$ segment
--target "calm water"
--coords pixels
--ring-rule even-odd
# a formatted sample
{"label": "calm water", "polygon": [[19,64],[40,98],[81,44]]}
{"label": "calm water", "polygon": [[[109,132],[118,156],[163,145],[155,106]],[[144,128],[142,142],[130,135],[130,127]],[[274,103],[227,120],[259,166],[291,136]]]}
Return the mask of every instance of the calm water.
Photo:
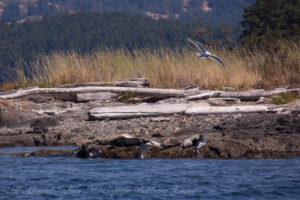
{"label": "calm water", "polygon": [[[24,158],[18,157],[0,156],[0,199],[96,199],[219,199],[300,199],[300,158],[290,159],[264,160],[222,160],[200,159],[158,159],[136,160],[82,159],[61,157],[30,157]],[[0,152],[12,152],[13,148],[8,151],[3,148]]]}

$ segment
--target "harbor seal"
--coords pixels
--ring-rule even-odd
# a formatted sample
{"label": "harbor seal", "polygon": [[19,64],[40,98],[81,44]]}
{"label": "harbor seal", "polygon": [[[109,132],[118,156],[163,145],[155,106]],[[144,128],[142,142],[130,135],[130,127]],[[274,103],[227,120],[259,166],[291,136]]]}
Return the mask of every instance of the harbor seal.
{"label": "harbor seal", "polygon": [[100,156],[102,152],[101,150],[92,149],[91,148],[88,152],[89,157],[92,158],[96,158]]}
{"label": "harbor seal", "polygon": [[87,151],[87,146],[88,145],[85,144],[81,145],[80,149],[75,153],[77,157],[82,158],[88,158],[89,156],[88,152]]}
{"label": "harbor seal", "polygon": [[136,153],[136,158],[141,159],[147,158],[148,156],[149,151],[147,145],[144,143],[142,143]]}
{"label": "harbor seal", "polygon": [[177,152],[178,154],[181,150],[182,152],[182,149],[189,147],[194,146],[196,145],[198,141],[199,135],[197,134],[198,135],[194,135],[189,137],[185,139],[184,140],[180,145],[179,150],[178,148]]}
{"label": "harbor seal", "polygon": [[198,139],[197,143],[195,147],[195,154],[198,155],[198,152],[200,148],[204,146],[207,142],[208,138],[209,137],[205,136],[200,135]]}
{"label": "harbor seal", "polygon": [[111,143],[113,146],[122,147],[128,147],[138,145],[140,145],[144,140],[137,138],[137,137],[126,134],[122,134],[124,135],[121,135],[111,141]]}
{"label": "harbor seal", "polygon": [[95,158],[100,156],[102,152],[103,151],[99,150],[93,148],[88,150],[87,145],[88,144],[84,144],[82,145],[81,145],[80,149],[75,153],[77,157],[82,158]]}

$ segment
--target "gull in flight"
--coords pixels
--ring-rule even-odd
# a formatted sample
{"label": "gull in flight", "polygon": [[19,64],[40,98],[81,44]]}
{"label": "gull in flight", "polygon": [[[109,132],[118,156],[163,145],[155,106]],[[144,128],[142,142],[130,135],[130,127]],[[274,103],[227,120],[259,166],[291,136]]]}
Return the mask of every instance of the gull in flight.
{"label": "gull in flight", "polygon": [[196,46],[199,51],[200,49],[200,53],[195,54],[198,55],[196,56],[202,59],[207,59],[205,58],[210,57],[216,61],[223,67],[225,67],[225,65],[224,64],[220,58],[212,54],[205,49],[204,45],[199,42],[195,41],[193,41],[190,39],[188,39],[189,42]]}

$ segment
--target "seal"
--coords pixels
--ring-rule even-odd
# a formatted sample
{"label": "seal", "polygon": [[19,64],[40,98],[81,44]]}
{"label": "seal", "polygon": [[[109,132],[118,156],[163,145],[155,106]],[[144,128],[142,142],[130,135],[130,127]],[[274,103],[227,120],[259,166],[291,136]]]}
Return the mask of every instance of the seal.
{"label": "seal", "polygon": [[91,149],[88,151],[88,156],[91,158],[96,158],[100,156],[102,152],[101,150]]}
{"label": "seal", "polygon": [[80,149],[75,153],[77,157],[82,158],[88,158],[89,156],[88,152],[87,151],[87,146],[88,145],[85,144],[81,145]]}
{"label": "seal", "polygon": [[177,152],[178,154],[181,150],[182,152],[182,149],[189,147],[194,146],[196,145],[198,141],[199,135],[197,134],[198,135],[194,135],[189,137],[185,139],[184,140],[180,145],[179,150],[178,148]]}
{"label": "seal", "polygon": [[198,139],[197,143],[195,147],[195,154],[198,155],[198,152],[200,148],[204,146],[207,142],[208,138],[209,137],[205,136],[200,135]]}
{"label": "seal", "polygon": [[82,158],[95,158],[100,156],[102,152],[101,150],[93,149],[95,148],[89,149],[87,147],[88,143],[84,143],[86,144],[81,145],[80,149],[75,153],[77,157]]}
{"label": "seal", "polygon": [[135,136],[130,135],[126,134],[123,134],[119,136],[112,140],[111,143],[113,146],[122,147],[127,147],[139,145],[144,142],[142,141],[144,140],[135,137]]}
{"label": "seal", "polygon": [[136,153],[136,158],[141,159],[147,158],[148,156],[149,151],[147,145],[144,143],[142,143]]}

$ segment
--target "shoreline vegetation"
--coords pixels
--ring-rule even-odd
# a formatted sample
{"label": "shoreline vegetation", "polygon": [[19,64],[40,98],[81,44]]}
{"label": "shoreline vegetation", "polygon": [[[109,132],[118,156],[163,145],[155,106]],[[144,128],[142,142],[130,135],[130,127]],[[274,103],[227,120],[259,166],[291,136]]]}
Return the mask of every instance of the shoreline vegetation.
{"label": "shoreline vegetation", "polygon": [[42,87],[52,87],[64,84],[71,84],[87,82],[106,82],[119,80],[131,77],[139,78],[144,76],[150,79],[151,87],[160,88],[182,88],[191,85],[200,87],[204,89],[219,89],[225,86],[234,88],[236,90],[244,90],[253,88],[257,89],[261,88],[268,89],[278,86],[300,87],[300,45],[294,42],[288,41],[280,41],[268,48],[260,48],[256,47],[251,49],[244,47],[237,48],[232,50],[222,48],[210,47],[208,49],[221,58],[227,67],[226,69],[220,67],[217,63],[210,59],[202,60],[195,57],[196,49],[192,48],[174,49],[163,48],[155,50],[149,49],[142,49],[130,51],[125,49],[104,49],[95,51],[89,54],[81,54],[75,51],[55,52],[50,55],[43,55],[37,56],[35,60],[28,65],[26,65],[20,61],[17,67],[18,78],[14,81],[0,84],[0,88],[7,90],[27,87],[35,85]]}

